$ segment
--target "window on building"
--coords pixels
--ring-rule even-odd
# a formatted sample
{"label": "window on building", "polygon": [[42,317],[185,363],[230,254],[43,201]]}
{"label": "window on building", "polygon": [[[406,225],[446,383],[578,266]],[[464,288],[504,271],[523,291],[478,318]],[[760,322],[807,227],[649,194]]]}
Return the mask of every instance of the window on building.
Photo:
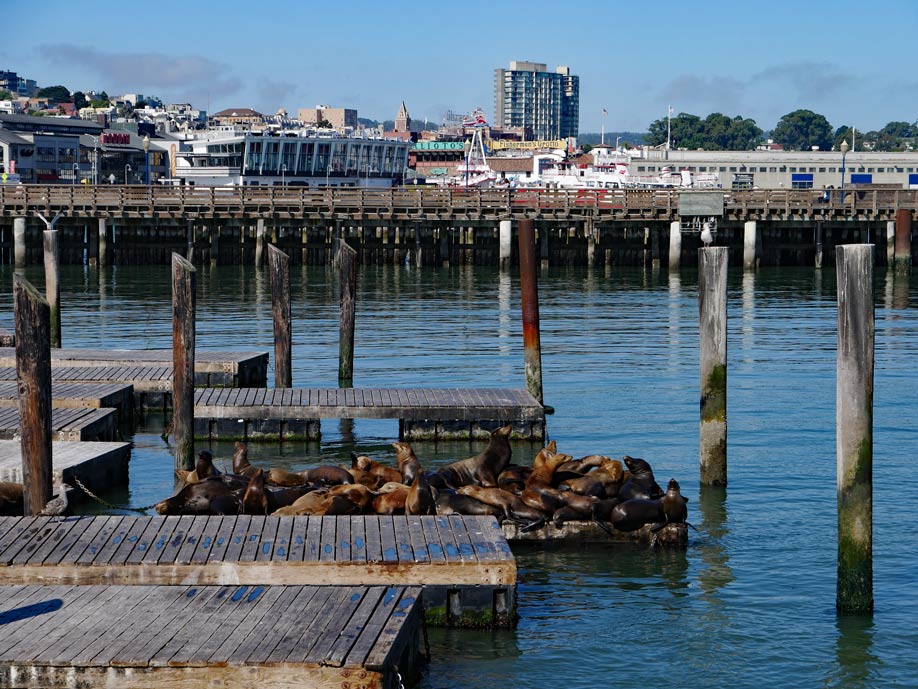
{"label": "window on building", "polygon": [[818,170],[820,173],[824,173],[826,172],[826,168],[825,167],[822,167],[818,168]]}
{"label": "window on building", "polygon": [[792,189],[813,189],[813,181],[792,181]]}
{"label": "window on building", "polygon": [[787,166],[780,166],[778,171],[781,172],[787,172]]}
{"label": "window on building", "polygon": [[766,172],[767,170],[767,168],[763,166],[762,166],[760,167],[759,168],[759,172]]}
{"label": "window on building", "polygon": [[829,173],[834,173],[838,170],[834,167],[829,167],[828,170]]}
{"label": "window on building", "polygon": [[728,169],[724,166],[720,166],[722,167],[719,167],[719,172],[726,172],[727,170]]}
{"label": "window on building", "polygon": [[773,173],[777,171],[777,168],[775,167],[769,167],[768,171]]}
{"label": "window on building", "polygon": [[793,173],[797,172],[797,168],[795,167],[790,167],[790,172]]}
{"label": "window on building", "polygon": [[729,168],[730,172],[736,172],[737,170],[738,169],[734,166],[733,166]]}
{"label": "window on building", "polygon": [[881,173],[885,172],[885,168],[879,167],[878,167],[876,171],[879,173]]}

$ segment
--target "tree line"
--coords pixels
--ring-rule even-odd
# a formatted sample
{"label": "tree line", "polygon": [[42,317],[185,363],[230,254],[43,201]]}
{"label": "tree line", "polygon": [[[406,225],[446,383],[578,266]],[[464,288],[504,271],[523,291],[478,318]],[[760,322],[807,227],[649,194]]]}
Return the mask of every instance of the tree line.
{"label": "tree line", "polygon": [[[844,140],[854,150],[896,151],[909,150],[918,147],[918,122],[892,121],[879,130],[869,131],[854,130],[850,124],[833,129],[826,117],[807,109],[799,109],[782,116],[773,130],[766,134],[753,119],[738,116],[732,117],[719,113],[712,113],[703,119],[697,115],[681,112],[670,119],[670,144],[672,148],[715,150],[753,150],[768,139],[788,150],[837,150]],[[651,123],[645,141],[648,145],[657,146],[667,143],[667,118],[660,118]]]}

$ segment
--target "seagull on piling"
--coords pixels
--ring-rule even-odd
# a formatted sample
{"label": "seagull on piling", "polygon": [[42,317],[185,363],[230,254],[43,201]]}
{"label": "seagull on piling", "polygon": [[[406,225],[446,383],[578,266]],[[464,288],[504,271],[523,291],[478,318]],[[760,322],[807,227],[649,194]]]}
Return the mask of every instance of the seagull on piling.
{"label": "seagull on piling", "polygon": [[710,246],[713,241],[713,236],[710,227],[710,223],[706,221],[703,223],[700,238],[706,248]]}

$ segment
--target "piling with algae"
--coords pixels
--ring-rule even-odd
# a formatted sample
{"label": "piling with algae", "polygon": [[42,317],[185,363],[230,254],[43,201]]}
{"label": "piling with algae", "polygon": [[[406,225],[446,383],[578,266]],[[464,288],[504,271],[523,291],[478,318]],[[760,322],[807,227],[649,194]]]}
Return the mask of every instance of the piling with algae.
{"label": "piling with algae", "polygon": [[727,486],[727,314],[726,310],[728,251],[727,247],[707,247],[699,250],[699,288],[700,364],[700,479],[702,485]]}

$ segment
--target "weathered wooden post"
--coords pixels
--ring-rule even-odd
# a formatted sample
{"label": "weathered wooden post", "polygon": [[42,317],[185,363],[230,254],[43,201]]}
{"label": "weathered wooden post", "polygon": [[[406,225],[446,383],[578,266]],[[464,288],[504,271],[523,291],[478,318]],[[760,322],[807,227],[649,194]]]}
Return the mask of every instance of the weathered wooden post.
{"label": "weathered wooden post", "polygon": [[681,221],[674,221],[670,223],[669,246],[669,259],[668,264],[670,269],[679,269],[681,261],[682,244],[681,227]]}
{"label": "weathered wooden post", "polygon": [[256,222],[256,236],[255,263],[256,267],[261,267],[264,263],[263,259],[265,239],[265,222],[263,218],[259,218]]}
{"label": "weathered wooden post", "polygon": [[534,222],[530,219],[523,219],[518,222],[519,261],[524,351],[524,361],[527,390],[539,403],[543,405],[543,390],[541,366],[539,308],[534,231]]}
{"label": "weathered wooden post", "polygon": [[43,235],[43,242],[46,298],[50,311],[50,346],[54,348],[61,348],[61,329],[60,296],[58,276],[59,254],[57,238],[58,230],[44,230]]}
{"label": "weathered wooden post", "polygon": [[269,243],[268,250],[269,278],[271,287],[274,330],[275,370],[275,388],[292,388],[292,364],[291,359],[292,341],[289,256]]}
{"label": "weathered wooden post", "polygon": [[874,350],[873,245],[838,245],[836,252],[838,295],[838,340],[837,363],[836,427],[838,553],[837,558],[837,611],[844,613],[863,613],[873,611],[872,548],[872,459]]}
{"label": "weathered wooden post", "polygon": [[911,265],[911,231],[912,211],[909,209],[898,209],[896,215],[895,250],[895,261],[897,269],[909,270]]}
{"label": "weathered wooden post", "polygon": [[186,238],[187,246],[186,260],[191,263],[194,263],[194,252],[195,238],[194,219],[188,219],[187,222],[186,232],[187,234]]}
{"label": "weathered wooden post", "polygon": [[709,247],[699,249],[699,288],[700,352],[700,481],[702,485],[727,486],[727,289],[728,247]]}
{"label": "weathered wooden post", "polygon": [[13,280],[16,360],[24,495],[24,516],[36,515],[43,510],[52,495],[51,395],[51,363],[49,339],[50,323],[50,309],[48,303],[35,288],[20,273],[14,273]]}
{"label": "weathered wooden post", "polygon": [[193,265],[177,253],[172,253],[173,352],[173,429],[175,449],[174,461],[175,468],[189,470],[194,468],[194,411],[196,272]]}
{"label": "weathered wooden post", "polygon": [[107,229],[107,218],[98,218],[98,263],[99,267],[104,267],[108,265]]}
{"label": "weathered wooden post", "polygon": [[824,238],[825,234],[823,221],[817,221],[815,228],[815,268],[822,268],[824,259]]}
{"label": "weathered wooden post", "polygon": [[340,275],[339,351],[339,384],[345,384],[349,386],[353,379],[354,337],[356,309],[356,251],[347,244],[343,239],[338,239],[338,256]]}
{"label": "weathered wooden post", "polygon": [[15,268],[20,268],[25,267],[27,259],[26,248],[26,218],[14,218],[13,225],[14,261]]}
{"label": "weathered wooden post", "polygon": [[508,269],[511,261],[512,233],[512,220],[501,220],[499,224],[499,267],[502,271]]}

